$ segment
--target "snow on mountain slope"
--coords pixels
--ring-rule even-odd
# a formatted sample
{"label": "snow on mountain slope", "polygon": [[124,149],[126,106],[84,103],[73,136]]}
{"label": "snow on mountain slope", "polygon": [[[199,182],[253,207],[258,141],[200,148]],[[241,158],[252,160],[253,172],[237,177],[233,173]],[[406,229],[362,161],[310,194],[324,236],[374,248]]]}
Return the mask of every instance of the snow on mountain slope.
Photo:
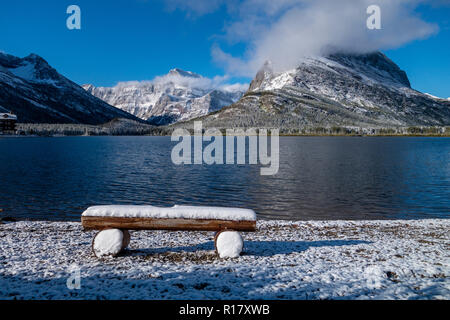
{"label": "snow on mountain slope", "polygon": [[258,126],[297,130],[306,127],[321,127],[344,126],[373,127],[408,126],[422,125],[427,126],[433,125],[442,126],[450,125],[450,101],[435,98],[412,89],[406,73],[381,52],[368,54],[335,54],[324,57],[305,57],[300,60],[298,66],[294,69],[279,73],[273,72],[270,62],[266,63],[257,74],[251,83],[248,92],[235,104],[213,115],[202,118],[205,126],[224,127],[240,127]]}
{"label": "snow on mountain slope", "polygon": [[11,110],[17,115],[20,122],[45,123],[70,123],[99,124],[107,122],[115,118],[123,118],[137,120],[137,118],[123,111],[109,105],[88,93],[75,83],[61,75],[42,58],[34,53],[24,58],[20,58],[0,52],[0,104],[3,109]]}
{"label": "snow on mountain slope", "polygon": [[450,101],[450,98],[443,98],[432,95],[428,93],[424,93],[424,94],[433,99],[448,101]]}
{"label": "snow on mountain slope", "polygon": [[118,83],[115,87],[97,87],[88,84],[83,86],[86,91],[112,105],[151,123],[160,125],[189,119],[207,114],[238,101],[249,86],[240,84],[228,85],[221,84],[221,79],[212,79],[206,78],[192,72],[179,69],[173,69],[167,74],[150,81],[139,82],[135,81]]}

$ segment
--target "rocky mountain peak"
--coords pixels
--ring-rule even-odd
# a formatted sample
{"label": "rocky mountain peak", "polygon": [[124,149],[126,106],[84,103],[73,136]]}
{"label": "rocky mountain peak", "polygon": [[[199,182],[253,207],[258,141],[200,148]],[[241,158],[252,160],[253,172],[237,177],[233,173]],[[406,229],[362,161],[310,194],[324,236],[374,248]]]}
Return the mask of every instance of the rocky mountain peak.
{"label": "rocky mountain peak", "polygon": [[23,58],[23,60],[36,63],[44,63],[48,65],[47,61],[38,55],[34,53],[32,53],[27,56]]}
{"label": "rocky mountain peak", "polygon": [[3,70],[11,73],[18,77],[27,81],[50,84],[55,84],[59,82],[64,82],[65,78],[61,76],[58,72],[47,63],[47,61],[38,55],[33,53],[23,58],[21,58],[6,54],[0,55],[0,66],[4,68]]}
{"label": "rocky mountain peak", "polygon": [[249,89],[249,91],[253,91],[261,87],[262,84],[273,76],[273,71],[272,62],[268,59],[257,73],[255,77],[251,83]]}
{"label": "rocky mountain peak", "polygon": [[85,90],[88,91],[94,88],[95,88],[95,86],[91,84],[84,84],[80,86]]}
{"label": "rocky mountain peak", "polygon": [[352,54],[338,53],[326,56],[301,57],[296,68],[282,72],[273,72],[268,62],[260,69],[251,83],[249,91],[236,103],[225,110],[203,118],[204,126],[227,128],[228,127],[275,127],[288,131],[297,132],[303,128],[320,127],[341,127],[354,126],[368,128],[380,127],[385,128],[403,126],[450,126],[450,101],[443,99],[439,99],[412,89],[406,73],[383,53],[376,52],[367,54]]}
{"label": "rocky mountain peak", "polygon": [[138,120],[136,117],[113,107],[88,93],[76,84],[60,74],[41,57],[36,54],[31,54],[26,57],[21,58],[6,54],[0,53],[0,105],[17,114],[20,122],[71,123],[98,124],[103,123],[115,118],[124,118]]}
{"label": "rocky mountain peak", "polygon": [[402,86],[410,88],[411,87],[410,82],[405,71],[401,70],[394,62],[381,52],[373,52],[375,53],[361,54],[345,54],[341,53],[329,55],[327,58],[338,63],[375,79],[388,79],[392,82],[397,83]]}
{"label": "rocky mountain peak", "polygon": [[237,101],[245,92],[242,86],[236,86],[230,85],[221,87],[209,79],[195,73],[176,68],[169,71],[169,73],[154,80],[142,82],[124,82],[112,87],[95,87],[91,85],[83,85],[84,89],[93,95],[114,106],[132,114],[155,125],[162,125],[205,115],[212,111],[216,111]]}
{"label": "rocky mountain peak", "polygon": [[169,75],[185,77],[196,78],[201,78],[201,76],[197,74],[190,71],[185,71],[181,69],[178,68],[174,68],[169,71]]}

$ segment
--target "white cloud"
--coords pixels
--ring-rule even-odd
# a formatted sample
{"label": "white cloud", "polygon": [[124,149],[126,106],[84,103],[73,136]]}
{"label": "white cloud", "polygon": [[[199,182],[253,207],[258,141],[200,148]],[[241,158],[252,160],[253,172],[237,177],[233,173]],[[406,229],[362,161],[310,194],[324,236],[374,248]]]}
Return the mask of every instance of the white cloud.
{"label": "white cloud", "polygon": [[248,90],[249,86],[249,84],[247,83],[236,83],[232,84],[224,84],[220,86],[220,89],[227,92],[245,92]]}
{"label": "white cloud", "polygon": [[[226,1],[229,14],[225,27],[224,39],[232,44],[242,42],[246,45],[246,52],[241,56],[235,56],[223,51],[217,43],[212,49],[213,59],[224,67],[229,74],[252,77],[266,60],[271,60],[276,70],[283,70],[294,67],[303,56],[326,54],[332,51],[341,51],[361,53],[395,48],[417,39],[422,39],[436,32],[438,27],[421,19],[415,11],[417,6],[424,3],[433,5],[440,4],[440,0],[433,1],[421,0],[258,0]],[[220,0],[192,0],[183,1],[184,5],[178,8],[200,14],[212,12],[224,3]],[[381,30],[368,30],[366,26],[367,15],[366,8],[374,3],[381,7]],[[175,5],[178,0],[166,0]]]}
{"label": "white cloud", "polygon": [[177,74],[173,74],[169,73],[169,74],[158,76],[151,80],[121,82],[117,83],[116,88],[131,87],[129,86],[138,87],[145,87],[151,85],[163,85],[171,83],[178,86],[206,90],[220,89],[224,91],[232,92],[245,91],[248,89],[248,84],[236,83],[229,83],[229,76],[215,76],[214,78],[210,78],[201,76],[197,77],[192,77],[182,76]]}

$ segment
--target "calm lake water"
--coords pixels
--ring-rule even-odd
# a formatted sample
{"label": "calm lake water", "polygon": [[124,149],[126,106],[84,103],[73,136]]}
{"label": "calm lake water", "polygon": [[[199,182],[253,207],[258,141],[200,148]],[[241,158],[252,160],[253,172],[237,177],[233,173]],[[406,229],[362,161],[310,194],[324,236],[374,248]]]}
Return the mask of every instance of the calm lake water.
{"label": "calm lake water", "polygon": [[180,204],[245,207],[254,209],[261,218],[302,219],[364,219],[387,218],[448,218],[450,213],[450,138],[324,137],[280,137],[280,170],[276,176],[261,176],[258,165],[173,165],[170,157],[172,148],[176,143],[170,141],[170,137],[72,137],[50,138],[22,137],[12,138],[0,137],[0,208],[4,210],[0,215],[34,219],[65,220],[79,220],[81,214],[88,206],[102,204],[147,204],[165,206]]}

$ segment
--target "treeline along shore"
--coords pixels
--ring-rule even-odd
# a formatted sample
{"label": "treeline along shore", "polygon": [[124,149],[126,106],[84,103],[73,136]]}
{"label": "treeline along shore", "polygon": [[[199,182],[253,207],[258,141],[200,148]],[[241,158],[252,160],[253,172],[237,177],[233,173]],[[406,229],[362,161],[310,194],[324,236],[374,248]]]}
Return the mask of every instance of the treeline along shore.
{"label": "treeline along shore", "polygon": [[[17,123],[15,135],[20,136],[141,136],[145,135],[160,136],[171,135],[174,130],[178,128],[184,128],[193,134],[193,123],[189,122],[166,126],[155,126],[130,120],[122,119],[116,119],[102,125],[68,124]],[[400,127],[372,127],[334,126],[332,127],[315,127],[293,128],[280,128],[279,132],[281,136],[417,136],[450,137],[450,126],[422,126]],[[227,128],[217,128],[225,134]]]}

